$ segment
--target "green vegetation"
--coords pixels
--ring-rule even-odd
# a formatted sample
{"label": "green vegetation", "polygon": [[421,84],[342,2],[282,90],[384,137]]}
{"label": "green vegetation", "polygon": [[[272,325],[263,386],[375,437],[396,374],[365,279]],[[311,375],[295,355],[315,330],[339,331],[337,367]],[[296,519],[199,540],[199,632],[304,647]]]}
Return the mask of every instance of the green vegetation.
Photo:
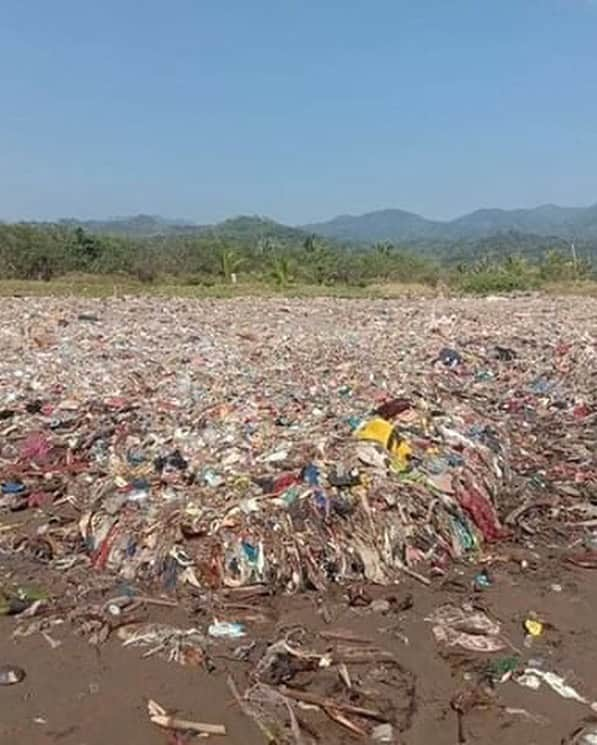
{"label": "green vegetation", "polygon": [[88,233],[82,226],[63,223],[56,225],[17,224],[0,226],[0,280],[50,281],[75,275],[104,277],[107,285],[212,288],[231,288],[230,292],[269,287],[292,294],[293,289],[312,287],[331,293],[347,288],[362,290],[371,287],[414,284],[433,288],[439,286],[472,293],[488,293],[535,289],[554,282],[576,282],[594,277],[590,261],[579,252],[580,257],[574,262],[567,244],[551,246],[544,238],[541,251],[527,235],[515,242],[511,234],[482,239],[475,244],[418,247],[402,248],[385,241],[369,246],[344,245],[258,218],[240,218],[224,222],[216,229],[142,236]]}
{"label": "green vegetation", "polygon": [[479,294],[520,291],[538,289],[550,283],[571,283],[592,278],[592,265],[585,259],[573,261],[572,257],[555,250],[551,250],[539,260],[531,261],[523,257],[510,255],[500,261],[485,259],[470,265],[459,264],[457,275],[453,278],[461,291]]}

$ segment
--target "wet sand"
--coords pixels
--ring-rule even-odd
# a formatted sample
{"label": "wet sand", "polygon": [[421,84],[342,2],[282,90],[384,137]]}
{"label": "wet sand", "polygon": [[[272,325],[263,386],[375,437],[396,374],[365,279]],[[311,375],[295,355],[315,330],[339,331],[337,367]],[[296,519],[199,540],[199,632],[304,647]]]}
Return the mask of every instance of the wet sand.
{"label": "wet sand", "polygon": [[[18,620],[6,617],[0,622],[0,662],[20,665],[28,675],[21,684],[0,688],[0,743],[79,745],[147,745],[186,742],[150,723],[147,713],[148,698],[185,718],[227,725],[228,735],[210,739],[223,744],[261,745],[265,739],[253,722],[243,715],[226,685],[227,676],[232,674],[241,687],[252,669],[252,663],[232,659],[233,649],[241,643],[274,641],[289,630],[305,629],[307,646],[319,631],[363,636],[395,656],[414,688],[412,712],[399,714],[404,727],[396,740],[407,745],[453,745],[458,742],[457,718],[449,702],[461,688],[475,684],[475,671],[483,661],[514,653],[508,650],[490,656],[452,650],[445,656],[424,619],[433,609],[446,602],[461,603],[469,598],[502,623],[504,634],[523,660],[540,659],[545,670],[557,670],[589,700],[597,699],[597,684],[593,672],[596,635],[594,624],[597,591],[591,570],[563,567],[559,551],[544,549],[525,571],[514,561],[499,561],[509,553],[501,547],[490,566],[494,585],[481,592],[471,593],[472,567],[455,568],[448,578],[426,588],[409,579],[393,587],[359,587],[359,595],[368,599],[391,598],[389,612],[377,613],[369,607],[352,607],[342,588],[331,597],[313,594],[253,601],[256,611],[267,609],[268,620],[247,623],[248,636],[242,640],[217,642],[213,650],[214,672],[172,663],[154,657],[143,659],[144,649],[123,648],[115,634],[99,649],[74,636],[69,625],[55,626],[50,638],[63,643],[54,650],[40,633],[24,639],[11,639]],[[544,686],[538,691],[528,690],[512,680],[496,686],[495,701],[485,709],[475,710],[465,717],[466,741],[482,745],[499,742],[503,745],[560,745],[591,713],[588,706],[564,699]],[[320,712],[304,712],[320,743],[361,741]],[[188,627],[211,617],[208,608],[199,607],[191,614],[179,608],[152,608],[147,617]],[[529,649],[524,644],[523,622],[532,610],[549,625]],[[319,673],[299,674],[292,684],[304,691],[317,690]],[[355,687],[367,679],[375,665],[348,665]],[[402,713],[408,710],[404,687],[397,685],[395,703]],[[410,593],[413,607],[403,611],[395,610]],[[247,610],[238,612],[237,619],[259,616]],[[526,710],[527,714],[506,713],[506,707]]]}

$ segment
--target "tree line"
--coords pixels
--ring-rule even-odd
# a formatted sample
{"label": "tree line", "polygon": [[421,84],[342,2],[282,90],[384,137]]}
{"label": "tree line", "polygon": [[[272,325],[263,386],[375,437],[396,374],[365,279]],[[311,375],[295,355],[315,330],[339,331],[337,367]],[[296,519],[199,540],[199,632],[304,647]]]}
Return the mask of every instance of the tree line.
{"label": "tree line", "polygon": [[434,285],[440,282],[456,284],[470,291],[491,291],[503,289],[528,289],[547,281],[585,278],[594,275],[590,261],[584,258],[575,260],[560,247],[538,253],[517,254],[511,238],[503,243],[495,238],[490,249],[477,253],[468,245],[466,255],[455,262],[452,256],[458,252],[422,247],[398,247],[387,242],[367,247],[343,246],[311,235],[274,237],[227,235],[214,233],[132,237],[89,233],[80,226],[20,223],[0,225],[0,279],[49,280],[74,273],[126,276],[144,282],[170,281],[196,285],[250,281],[265,282],[283,286],[294,283],[322,285],[342,284],[363,286],[376,282],[412,282]]}

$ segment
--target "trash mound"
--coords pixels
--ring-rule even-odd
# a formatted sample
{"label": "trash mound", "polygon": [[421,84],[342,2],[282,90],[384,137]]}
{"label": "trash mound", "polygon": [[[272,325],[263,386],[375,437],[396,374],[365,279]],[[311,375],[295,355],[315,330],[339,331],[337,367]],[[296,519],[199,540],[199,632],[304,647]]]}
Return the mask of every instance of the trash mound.
{"label": "trash mound", "polygon": [[323,299],[314,301],[246,300],[219,301],[4,299],[2,305],[0,380],[0,551],[25,555],[66,572],[84,567],[171,592],[187,587],[214,589],[259,584],[287,592],[362,579],[378,583],[394,582],[403,571],[428,584],[431,573],[444,573],[451,561],[477,555],[485,544],[504,539],[520,528],[532,535],[558,522],[582,531],[595,516],[590,497],[596,487],[595,339],[597,304],[589,300],[562,299],[555,310],[550,300],[529,296],[517,299],[369,302]]}

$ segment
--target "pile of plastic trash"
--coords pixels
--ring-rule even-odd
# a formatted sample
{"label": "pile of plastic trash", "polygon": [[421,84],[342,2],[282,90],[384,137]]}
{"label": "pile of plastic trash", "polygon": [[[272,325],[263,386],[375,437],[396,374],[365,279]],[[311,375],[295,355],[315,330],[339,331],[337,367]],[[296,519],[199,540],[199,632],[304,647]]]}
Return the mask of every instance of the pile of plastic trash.
{"label": "pile of plastic trash", "polygon": [[509,538],[522,519],[530,532],[562,515],[581,526],[595,514],[588,497],[597,480],[594,399],[596,302],[562,301],[555,327],[548,299],[530,298],[402,302],[239,300],[232,301],[4,299],[2,305],[0,380],[0,550],[6,554],[22,554],[65,571],[83,566],[172,591],[185,587],[215,588],[262,584],[287,592],[358,579],[387,584],[406,572],[424,582],[456,560],[477,555],[486,544]]}

